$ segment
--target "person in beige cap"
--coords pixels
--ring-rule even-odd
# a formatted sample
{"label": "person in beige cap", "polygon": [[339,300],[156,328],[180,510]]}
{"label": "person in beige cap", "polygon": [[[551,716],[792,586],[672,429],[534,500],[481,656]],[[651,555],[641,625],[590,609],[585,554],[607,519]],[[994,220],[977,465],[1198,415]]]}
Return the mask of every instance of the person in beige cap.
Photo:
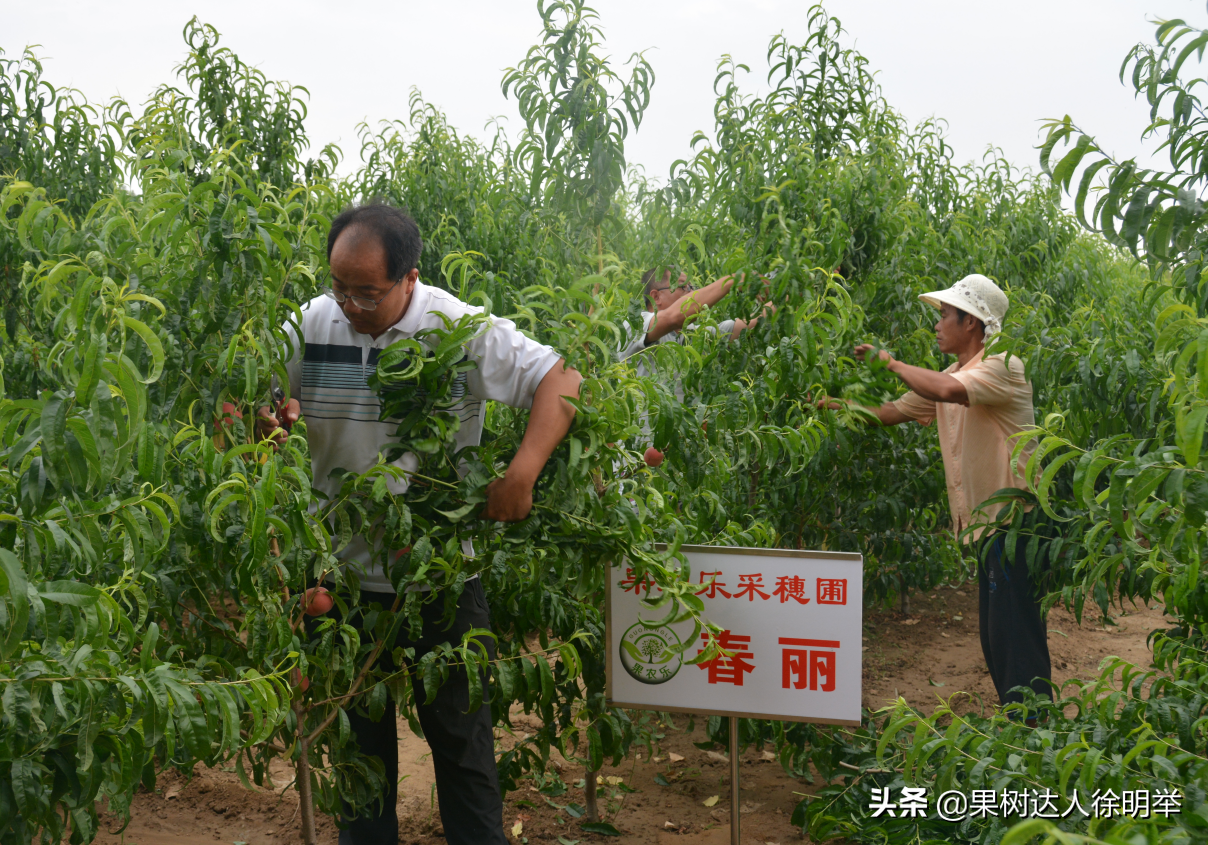
{"label": "person in beige cap", "polygon": [[[984,355],[985,340],[1001,331],[1009,300],[995,283],[983,275],[972,274],[945,290],[923,294],[918,298],[940,310],[935,329],[940,352],[956,356],[956,361],[942,372],[909,365],[881,349],[877,355],[910,389],[904,396],[870,411],[882,425],[895,425],[913,420],[925,426],[936,420],[945,472],[954,532],[964,542],[973,543],[979,554],[979,622],[982,650],[1002,704],[1024,700],[1015,687],[1030,687],[1039,695],[1050,697],[1051,668],[1045,621],[1025,557],[1026,543],[1017,543],[1014,560],[1006,561],[1003,537],[988,526],[1002,505],[980,506],[1002,488],[1026,489],[1025,468],[1032,449],[1028,448],[1013,462],[1011,436],[1035,425],[1031,383],[1027,380],[1023,361],[1018,356]],[[862,361],[875,347],[863,343],[854,353]],[[826,398],[818,403],[836,409],[838,400]]]}

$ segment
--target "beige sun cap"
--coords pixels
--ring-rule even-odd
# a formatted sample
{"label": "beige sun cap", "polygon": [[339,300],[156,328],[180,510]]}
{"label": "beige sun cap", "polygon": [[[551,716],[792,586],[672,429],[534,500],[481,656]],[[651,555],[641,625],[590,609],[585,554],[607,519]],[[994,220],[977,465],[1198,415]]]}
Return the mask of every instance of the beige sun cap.
{"label": "beige sun cap", "polygon": [[1008,298],[992,280],[981,274],[972,274],[965,277],[946,290],[929,292],[919,296],[920,300],[938,309],[943,304],[948,304],[972,315],[984,323],[986,337],[996,334],[1002,329],[1002,322],[1008,308]]}

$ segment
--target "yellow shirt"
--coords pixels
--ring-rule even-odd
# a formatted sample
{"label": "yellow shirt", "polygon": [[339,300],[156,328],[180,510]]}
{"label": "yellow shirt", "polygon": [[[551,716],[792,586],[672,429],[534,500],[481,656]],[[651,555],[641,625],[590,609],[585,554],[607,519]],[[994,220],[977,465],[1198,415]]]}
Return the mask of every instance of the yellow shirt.
{"label": "yellow shirt", "polygon": [[[911,390],[892,403],[902,414],[925,425],[936,419],[954,528],[958,536],[972,521],[972,510],[999,490],[1007,487],[1028,488],[1024,476],[1027,461],[1034,450],[1033,442],[1022,452],[1016,466],[1011,466],[1011,454],[1014,443],[1009,437],[1035,425],[1031,385],[1026,378],[1023,360],[1013,355],[1008,365],[1002,353],[986,358],[981,351],[962,368],[956,362],[944,371],[962,383],[968,392],[969,406],[929,401]],[[977,523],[995,517],[1002,505],[994,505],[978,516]],[[972,534],[975,540],[982,534],[982,528]]]}

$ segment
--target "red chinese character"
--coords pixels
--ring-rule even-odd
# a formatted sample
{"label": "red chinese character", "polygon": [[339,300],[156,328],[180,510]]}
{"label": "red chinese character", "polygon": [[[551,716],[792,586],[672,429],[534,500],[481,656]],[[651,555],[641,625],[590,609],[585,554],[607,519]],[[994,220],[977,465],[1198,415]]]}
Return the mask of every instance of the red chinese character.
{"label": "red chinese character", "polygon": [[716,594],[719,593],[726,598],[731,598],[731,593],[721,588],[727,585],[723,582],[721,582],[715,579],[723,574],[721,571],[713,572],[702,572],[699,573],[700,583],[706,584],[706,576],[716,576],[701,591],[697,591],[696,595],[706,595],[707,598],[716,598]]}
{"label": "red chinese character", "polygon": [[[779,643],[783,646],[791,646],[782,649],[782,688],[806,689],[807,683],[810,690],[833,691],[836,685],[835,662],[836,652],[828,650],[824,651],[818,649],[838,649],[840,645],[839,641],[833,641],[791,638],[780,638]],[[823,684],[819,688],[818,677],[821,673],[823,677]]]}
{"label": "red chinese character", "polygon": [[655,583],[651,576],[647,575],[639,581],[635,579],[633,568],[626,568],[626,577],[619,584],[625,592],[631,591],[637,594],[640,589],[644,588],[646,595],[649,595],[651,588],[655,586]]}
{"label": "red chinese character", "polygon": [[748,596],[749,601],[753,601],[757,593],[763,600],[767,600],[771,597],[766,593],[759,589],[764,586],[762,582],[763,577],[762,574],[739,575],[740,583],[739,588],[734,595],[735,598],[740,598],[744,595]]}
{"label": "red chinese character", "polygon": [[791,598],[801,604],[808,604],[810,599],[804,596],[804,591],[806,584],[805,580],[797,576],[782,576],[777,578],[776,585],[772,595],[779,596],[780,603],[784,603]]}
{"label": "red chinese character", "polygon": [[[718,638],[718,643],[721,648],[735,653],[730,658],[720,654],[711,660],[698,664],[699,668],[708,670],[708,684],[727,683],[742,687],[745,673],[752,673],[754,668],[753,657],[749,650],[750,637],[733,635],[726,629]],[[702,640],[708,641],[708,634],[702,634]],[[698,649],[698,655],[703,653],[704,649]]]}
{"label": "red chinese character", "polygon": [[835,579],[817,578],[817,604],[846,605],[847,579]]}

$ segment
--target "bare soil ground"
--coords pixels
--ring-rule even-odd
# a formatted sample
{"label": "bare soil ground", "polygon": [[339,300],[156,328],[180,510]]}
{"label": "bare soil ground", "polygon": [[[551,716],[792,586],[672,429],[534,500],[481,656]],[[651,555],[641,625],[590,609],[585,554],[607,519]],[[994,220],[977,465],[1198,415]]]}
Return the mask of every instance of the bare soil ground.
{"label": "bare soil ground", "polygon": [[[601,772],[600,810],[623,834],[620,840],[582,832],[573,813],[557,807],[583,803],[581,766],[556,759],[569,791],[550,802],[527,782],[506,797],[504,822],[509,841],[536,843],[584,843],[616,841],[641,845],[725,845],[730,842],[728,763],[720,751],[702,751],[692,744],[705,738],[699,719],[692,734],[684,730],[688,719],[680,717],[667,724],[661,747],[652,760],[643,752]],[[901,696],[918,708],[930,710],[939,699],[965,690],[973,696],[960,698],[962,711],[989,708],[996,700],[981,653],[978,636],[976,583],[913,595],[910,617],[895,611],[865,611],[864,706],[879,707]],[[155,791],[137,796],[131,823],[122,835],[104,832],[97,842],[139,845],[274,845],[300,841],[296,792],[245,791],[232,770],[198,769],[190,781],[172,773],[162,775]],[[1065,609],[1055,608],[1049,615],[1049,641],[1055,681],[1095,677],[1100,660],[1112,654],[1146,667],[1152,657],[1145,638],[1153,629],[1165,627],[1161,609],[1137,607],[1115,617],[1115,625],[1103,626],[1095,613],[1088,613],[1081,627]],[[807,785],[790,777],[760,749],[747,749],[742,755],[743,843],[800,843],[804,839],[788,820]],[[427,745],[400,722],[400,842],[409,845],[439,845],[444,842]],[[326,818],[320,825],[321,841],[334,845],[338,832]],[[271,770],[275,783],[289,784],[292,775],[283,763]],[[538,727],[533,717],[517,714],[515,721],[518,733]],[[499,732],[500,749],[509,748],[518,738]],[[107,830],[116,831],[120,825],[110,817]],[[637,791],[625,794],[616,779]]]}

